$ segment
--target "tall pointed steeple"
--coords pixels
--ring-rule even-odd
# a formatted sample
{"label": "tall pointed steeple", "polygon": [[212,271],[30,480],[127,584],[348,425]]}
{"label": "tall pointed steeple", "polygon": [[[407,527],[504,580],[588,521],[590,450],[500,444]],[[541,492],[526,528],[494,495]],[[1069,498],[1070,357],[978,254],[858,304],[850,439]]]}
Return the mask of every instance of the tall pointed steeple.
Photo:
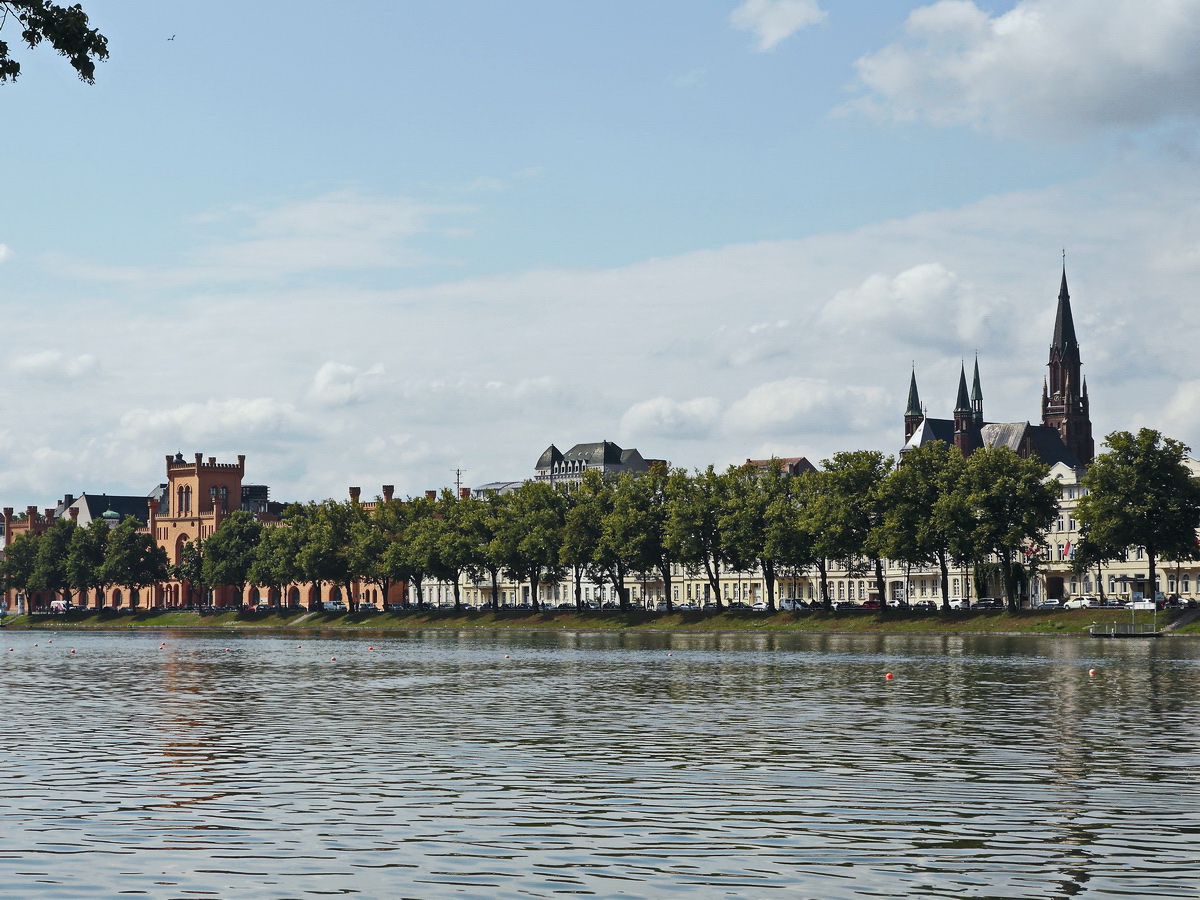
{"label": "tall pointed steeple", "polygon": [[961,412],[972,413],[971,405],[967,387],[967,383],[965,373],[965,363],[960,368],[960,380],[959,384],[955,410],[956,415]]}
{"label": "tall pointed steeple", "polygon": [[975,426],[975,421],[967,386],[964,363],[960,368],[960,377],[954,415],[954,443],[964,455],[969,455],[975,448],[975,441],[974,437],[978,430]]}
{"label": "tall pointed steeple", "polygon": [[1094,457],[1094,441],[1092,437],[1089,406],[1086,387],[1082,379],[1079,348],[1074,325],[1064,264],[1053,335],[1049,356],[1047,381],[1044,385],[1042,402],[1043,424],[1059,431],[1063,441],[1077,457],[1081,465],[1090,464]]}
{"label": "tall pointed steeple", "polygon": [[1078,347],[1071,309],[1064,262],[1053,337],[1052,346],[1065,350],[1070,347]]}
{"label": "tall pointed steeple", "polygon": [[974,365],[974,369],[973,384],[971,392],[971,405],[974,422],[976,426],[983,426],[983,398],[980,380],[978,360],[978,354],[976,353]]}
{"label": "tall pointed steeple", "polygon": [[915,364],[912,372],[905,415],[905,444],[910,439],[924,418],[924,414],[921,407],[915,376]]}

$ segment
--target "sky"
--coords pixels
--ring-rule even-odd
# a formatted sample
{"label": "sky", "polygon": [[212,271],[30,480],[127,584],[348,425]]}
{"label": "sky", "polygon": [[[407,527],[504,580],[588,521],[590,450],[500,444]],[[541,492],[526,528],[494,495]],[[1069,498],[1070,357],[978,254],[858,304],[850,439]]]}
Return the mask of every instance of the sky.
{"label": "sky", "polygon": [[333,5],[305,0],[80,0],[111,50],[88,86],[49,48],[25,49],[11,21],[0,32],[24,67],[18,81],[0,87],[0,504],[49,506],[66,492],[145,494],[165,478],[165,455],[247,456],[245,482],[270,485],[272,500],[344,499],[351,484],[372,498],[388,483],[400,494],[528,477],[545,447],[608,440],[689,469],[778,455],[822,460],[844,450],[899,451],[911,372],[931,417],[951,417],[960,369],[978,358],[987,420],[1037,422],[1064,256],[1096,436],[1148,426],[1200,449],[1200,0],[940,0],[932,3],[817,0],[508,0],[365,0]]}

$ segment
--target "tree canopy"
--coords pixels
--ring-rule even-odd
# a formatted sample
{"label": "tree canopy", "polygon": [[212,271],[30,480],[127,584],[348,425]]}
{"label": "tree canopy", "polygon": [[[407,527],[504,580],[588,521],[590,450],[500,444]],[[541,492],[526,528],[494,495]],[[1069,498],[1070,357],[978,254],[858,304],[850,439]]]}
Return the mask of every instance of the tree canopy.
{"label": "tree canopy", "polygon": [[1196,529],[1200,524],[1200,484],[1194,479],[1186,461],[1190,448],[1151,429],[1143,428],[1135,435],[1127,431],[1112,432],[1104,441],[1108,451],[1099,455],[1081,482],[1087,491],[1077,504],[1076,514],[1080,521],[1082,543],[1107,556],[1129,547],[1144,547],[1148,558],[1150,591],[1156,591],[1156,563],[1159,558],[1190,559],[1197,554]]}
{"label": "tree canopy", "polygon": [[[20,30],[21,40],[31,49],[45,41],[61,55],[67,58],[81,80],[94,84],[95,63],[109,58],[107,37],[91,26],[89,20],[80,4],[66,6],[44,0],[0,0],[0,31],[13,19]],[[15,81],[21,72],[21,64],[10,55],[10,46],[0,39],[0,82]]]}

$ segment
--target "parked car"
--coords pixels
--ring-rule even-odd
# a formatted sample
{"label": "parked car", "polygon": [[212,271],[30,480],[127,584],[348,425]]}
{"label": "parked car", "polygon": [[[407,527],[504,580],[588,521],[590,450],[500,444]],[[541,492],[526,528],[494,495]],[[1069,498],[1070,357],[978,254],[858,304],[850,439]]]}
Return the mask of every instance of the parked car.
{"label": "parked car", "polygon": [[343,612],[347,611],[347,605],[342,601],[339,600],[335,601],[324,601],[321,608],[325,611],[336,612]]}
{"label": "parked car", "polygon": [[369,613],[378,612],[379,608],[372,602],[359,602],[357,609],[359,613]]}
{"label": "parked car", "polygon": [[865,609],[880,609],[882,604],[876,599],[869,599],[860,603],[860,608]]}
{"label": "parked car", "polygon": [[981,598],[974,603],[972,608],[977,609],[982,609],[1001,610],[1005,609],[1005,605],[1003,601],[997,598]]}
{"label": "parked car", "polygon": [[806,607],[802,600],[786,598],[779,601],[779,609],[785,611],[797,611]]}
{"label": "parked car", "polygon": [[955,597],[949,599],[949,605],[951,609],[964,610],[970,608],[970,602],[965,598]]}
{"label": "parked car", "polygon": [[911,606],[916,609],[931,610],[937,610],[938,605],[935,601],[928,599],[915,601]]}
{"label": "parked car", "polygon": [[1066,608],[1060,599],[1045,599],[1036,606],[1037,610],[1057,610]]}
{"label": "parked car", "polygon": [[861,609],[855,601],[840,601],[835,604],[835,610],[844,611]]}
{"label": "parked car", "polygon": [[1097,608],[1100,604],[1099,600],[1095,597],[1086,595],[1068,598],[1063,604],[1064,608],[1071,609]]}

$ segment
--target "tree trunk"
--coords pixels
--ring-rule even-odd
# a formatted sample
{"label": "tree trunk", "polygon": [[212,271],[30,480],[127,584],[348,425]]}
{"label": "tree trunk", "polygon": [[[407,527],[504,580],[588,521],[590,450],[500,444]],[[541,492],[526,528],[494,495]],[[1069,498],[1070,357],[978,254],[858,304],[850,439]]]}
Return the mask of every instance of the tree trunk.
{"label": "tree trunk", "polygon": [[673,612],[672,581],[671,566],[670,562],[660,562],[659,570],[664,586],[664,591],[667,613]]}
{"label": "tree trunk", "polygon": [[877,591],[879,595],[880,607],[881,611],[888,609],[888,599],[886,595],[886,587],[883,572],[882,558],[875,557],[875,576]]}
{"label": "tree trunk", "polygon": [[829,591],[827,564],[826,559],[822,557],[817,560],[817,565],[820,578],[820,587],[822,603],[825,610],[832,610],[832,600]]}

